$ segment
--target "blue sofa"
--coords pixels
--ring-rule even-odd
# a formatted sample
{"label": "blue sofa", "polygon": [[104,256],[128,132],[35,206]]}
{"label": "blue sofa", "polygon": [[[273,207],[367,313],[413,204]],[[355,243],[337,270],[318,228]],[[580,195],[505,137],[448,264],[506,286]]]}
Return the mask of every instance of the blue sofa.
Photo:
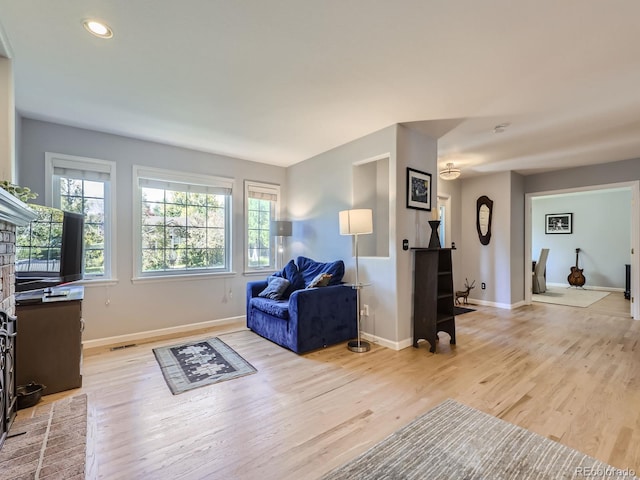
{"label": "blue sofa", "polygon": [[[298,257],[298,266],[291,261],[282,271],[275,274],[289,280],[292,286],[282,299],[265,298],[258,295],[268,286],[267,280],[247,282],[247,327],[256,333],[276,343],[297,353],[302,353],[349,340],[357,336],[357,306],[356,291],[348,285],[341,284],[344,267],[342,261],[327,263],[319,263],[305,257]],[[315,277],[324,271],[333,272],[332,279],[328,286],[307,288]]]}

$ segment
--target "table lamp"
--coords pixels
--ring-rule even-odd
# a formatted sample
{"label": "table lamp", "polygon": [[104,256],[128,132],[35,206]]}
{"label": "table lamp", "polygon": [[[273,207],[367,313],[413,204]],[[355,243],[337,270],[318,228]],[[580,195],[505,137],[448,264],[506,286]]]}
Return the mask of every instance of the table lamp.
{"label": "table lamp", "polygon": [[280,220],[281,221],[272,221],[270,227],[271,235],[275,237],[279,237],[279,241],[278,250],[280,263],[279,266],[282,267],[283,265],[284,237],[292,236],[292,222]]}

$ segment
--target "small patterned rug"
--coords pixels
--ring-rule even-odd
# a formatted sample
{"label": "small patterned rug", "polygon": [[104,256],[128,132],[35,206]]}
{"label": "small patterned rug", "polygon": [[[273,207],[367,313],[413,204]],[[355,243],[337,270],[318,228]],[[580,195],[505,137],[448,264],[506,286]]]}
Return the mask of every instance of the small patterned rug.
{"label": "small patterned rug", "polygon": [[321,480],[345,480],[349,479],[368,480],[393,479],[412,480],[500,480],[504,479],[521,480],[613,479],[638,480],[633,470],[615,468],[577,451],[530,431],[449,399],[391,435],[347,464],[328,473]]}
{"label": "small patterned rug", "polygon": [[175,395],[195,388],[255,373],[256,369],[220,339],[216,337],[211,339],[194,341],[189,343],[165,347],[154,348],[153,351],[166,381],[171,391]]}
{"label": "small patterned rug", "polygon": [[470,308],[464,307],[454,306],[454,315],[456,316],[475,311],[475,310]]}

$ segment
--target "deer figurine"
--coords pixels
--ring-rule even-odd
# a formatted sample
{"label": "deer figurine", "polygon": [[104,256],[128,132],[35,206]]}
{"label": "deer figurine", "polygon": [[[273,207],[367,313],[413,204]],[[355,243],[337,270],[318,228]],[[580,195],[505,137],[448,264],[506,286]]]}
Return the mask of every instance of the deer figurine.
{"label": "deer figurine", "polygon": [[465,279],[465,285],[466,290],[456,291],[455,294],[455,303],[456,305],[460,305],[460,300],[458,299],[463,298],[463,302],[466,306],[468,303],[468,297],[471,289],[473,289],[475,285],[475,279],[470,286],[468,283],[468,279],[466,277]]}

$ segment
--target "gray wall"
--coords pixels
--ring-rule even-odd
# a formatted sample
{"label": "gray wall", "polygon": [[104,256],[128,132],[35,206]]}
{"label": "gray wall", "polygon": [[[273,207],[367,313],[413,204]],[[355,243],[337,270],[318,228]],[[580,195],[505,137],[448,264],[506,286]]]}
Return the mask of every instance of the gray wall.
{"label": "gray wall", "polygon": [[[286,204],[286,172],[283,168],[82,129],[24,118],[21,127],[19,174],[20,181],[40,194],[37,203],[44,203],[44,155],[46,151],[116,161],[117,215],[116,257],[118,282],[114,285],[90,286],[86,288],[83,313],[86,323],[84,341],[241,316],[245,314],[245,284],[253,277],[243,276],[244,234],[244,204],[243,184],[245,179],[274,183],[282,186],[283,204]],[[232,233],[232,274],[194,279],[166,279],[132,284],[133,268],[133,213],[138,209],[133,204],[132,168],[133,164],[234,178]]]}
{"label": "gray wall", "polygon": [[374,230],[372,234],[362,235],[359,239],[359,256],[370,256],[389,257],[389,158],[383,158],[370,161],[361,165],[354,166],[353,179],[354,183],[352,188],[354,208],[361,208],[372,209]]}
{"label": "gray wall", "polygon": [[[114,285],[92,285],[87,287],[84,313],[87,324],[84,339],[91,340],[189,325],[212,320],[222,320],[243,315],[245,307],[245,283],[253,277],[242,274],[244,243],[243,184],[245,179],[282,184],[284,217],[293,220],[293,236],[287,240],[285,258],[294,258],[301,254],[323,262],[343,258],[347,266],[346,281],[354,281],[354,263],[351,237],[338,235],[338,211],[353,207],[353,164],[375,157],[388,156],[387,203],[375,213],[389,216],[385,242],[389,255],[362,257],[360,263],[361,281],[372,284],[362,290],[363,303],[369,304],[370,315],[363,320],[363,331],[394,349],[411,345],[412,256],[410,251],[401,251],[401,239],[408,238],[412,247],[427,245],[429,237],[427,221],[432,217],[430,213],[406,208],[406,166],[434,174],[432,202],[437,203],[436,160],[438,143],[430,137],[402,126],[394,125],[285,169],[211,154],[24,118],[21,126],[19,175],[24,184],[40,194],[38,203],[45,203],[44,153],[50,152],[116,161],[117,212],[116,269],[118,278]],[[134,164],[234,178],[233,255],[234,273],[203,279],[168,279],[133,283],[133,203],[132,168]]]}
{"label": "gray wall", "polygon": [[[331,150],[287,168],[288,199],[288,213],[293,223],[293,235],[289,242],[289,253],[292,258],[302,255],[321,261],[344,260],[346,268],[345,282],[355,282],[355,263],[352,254],[353,239],[349,236],[341,236],[339,232],[338,211],[352,208],[354,177],[354,163],[383,155],[389,155],[390,185],[389,203],[395,203],[395,195],[396,142],[396,126],[392,126]],[[394,342],[396,338],[397,310],[397,294],[395,264],[394,218],[390,217],[390,254],[386,257],[361,257],[359,261],[360,282],[371,284],[361,291],[362,303],[369,305],[370,315],[363,320],[363,330],[370,335]]]}
{"label": "gray wall", "polygon": [[511,296],[511,305],[515,305],[523,301],[525,296],[524,288],[524,283],[525,267],[524,263],[525,251],[525,231],[524,212],[525,206],[524,183],[524,177],[511,171],[511,198],[510,207],[511,211],[510,230],[511,237],[510,242]]}
{"label": "gray wall", "polygon": [[526,193],[532,193],[611,184],[636,180],[640,180],[640,159],[634,159],[621,161],[573,168],[526,176],[524,188]]}
{"label": "gray wall", "polygon": [[[581,248],[579,266],[584,269],[587,287],[624,288],[624,265],[631,262],[631,189],[608,189],[559,195],[554,195],[532,198],[532,258],[536,261],[542,248],[550,248],[547,264],[547,282],[566,285],[571,266],[575,265],[575,248]],[[573,234],[545,234],[545,215],[553,213],[573,213]]]}
{"label": "gray wall", "polygon": [[339,236],[338,211],[352,207],[354,176],[353,164],[369,159],[389,155],[388,207],[389,221],[388,234],[389,242],[389,257],[360,257],[360,281],[371,284],[361,291],[362,303],[369,305],[370,316],[363,320],[363,331],[388,347],[401,348],[411,345],[412,327],[412,252],[402,250],[402,239],[408,239],[411,247],[427,247],[429,238],[428,222],[432,213],[406,208],[406,167],[410,167],[433,174],[432,204],[437,202],[437,141],[423,134],[401,125],[394,125],[314,157],[291,167],[287,170],[289,216],[294,220],[294,235],[290,243],[292,256],[305,255],[321,261],[343,258],[347,266],[346,281],[354,281],[354,261],[351,255],[352,238]]}
{"label": "gray wall", "polygon": [[[353,281],[352,238],[338,235],[338,211],[352,207],[353,163],[384,155],[389,157],[388,204],[388,257],[364,257],[360,263],[362,280],[372,283],[361,293],[371,312],[363,323],[364,331],[396,347],[410,345],[411,326],[412,256],[400,247],[405,237],[413,248],[428,245],[430,213],[406,208],[406,167],[410,167],[431,173],[433,182],[432,203],[436,207],[438,187],[451,196],[451,238],[459,248],[453,254],[455,288],[461,288],[465,278],[477,281],[471,297],[487,304],[512,307],[524,298],[524,194],[613,183],[640,179],[640,159],[604,164],[524,177],[510,172],[445,182],[437,181],[437,144],[435,140],[406,126],[394,125],[285,169],[278,167],[118,136],[28,119],[21,119],[17,149],[19,153],[18,181],[41,195],[37,203],[44,203],[44,151],[116,161],[117,167],[117,283],[112,286],[92,286],[87,288],[85,305],[86,339],[97,339],[244,315],[245,282],[253,278],[242,274],[244,246],[243,179],[280,183],[287,212],[282,216],[293,220],[293,237],[288,239],[286,257],[305,255],[323,262],[343,257],[347,264],[347,281]],[[133,284],[132,169],[133,164],[235,178],[233,230],[233,274],[196,280],[167,280]],[[484,194],[494,200],[492,239],[489,246],[479,244],[475,226],[476,198]],[[488,283],[485,291],[479,290],[482,281]]]}
{"label": "gray wall", "polygon": [[[410,251],[402,251],[402,239],[407,238],[411,247],[428,247],[431,230],[428,221],[432,219],[432,214],[437,211],[438,180],[437,159],[437,141],[423,133],[402,125],[398,125],[396,183],[397,201],[395,205],[396,220],[395,224],[396,234],[394,243],[396,254],[398,311],[397,338],[401,343],[401,347],[411,345],[413,332],[412,327],[413,257]],[[432,195],[431,200],[432,212],[410,209],[406,207],[407,195],[407,171],[408,167],[431,174],[432,186]]]}
{"label": "gray wall", "polygon": [[[461,266],[459,277],[476,281],[476,288],[472,290],[469,298],[485,304],[508,308],[524,300],[524,278],[522,266],[523,258],[524,219],[522,215],[524,202],[518,197],[522,195],[522,181],[519,175],[508,172],[463,179],[461,194],[462,211],[461,216],[463,237],[460,246]],[[477,198],[485,194],[493,201],[492,236],[488,245],[482,245],[479,240],[476,227]],[[486,283],[486,290],[480,288],[482,282]]]}

